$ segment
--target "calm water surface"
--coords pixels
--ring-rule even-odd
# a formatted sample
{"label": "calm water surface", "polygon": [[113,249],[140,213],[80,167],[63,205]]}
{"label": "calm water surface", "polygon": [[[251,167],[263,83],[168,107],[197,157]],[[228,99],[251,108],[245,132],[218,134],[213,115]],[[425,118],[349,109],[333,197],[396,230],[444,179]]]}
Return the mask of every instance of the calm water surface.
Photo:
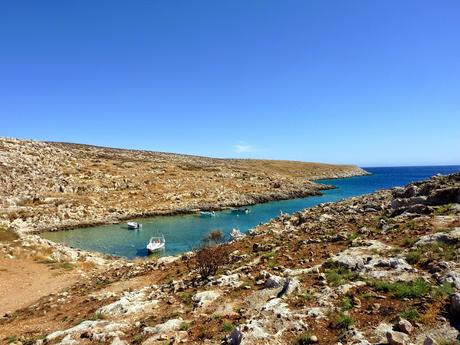
{"label": "calm water surface", "polygon": [[162,233],[166,240],[166,249],[161,255],[173,255],[185,252],[197,247],[205,234],[214,229],[220,229],[228,236],[232,228],[239,228],[243,233],[259,224],[278,216],[280,212],[291,213],[326,202],[330,202],[368,193],[381,189],[404,185],[410,182],[425,179],[438,173],[447,174],[460,171],[460,166],[437,166],[435,167],[404,167],[364,168],[373,175],[340,179],[322,180],[320,182],[337,186],[337,189],[324,191],[324,195],[297,199],[272,202],[250,206],[250,213],[245,215],[235,215],[228,211],[216,212],[216,216],[212,218],[204,218],[197,215],[163,216],[136,220],[144,225],[141,230],[130,230],[122,224],[100,226],[63,231],[43,233],[43,237],[56,242],[66,243],[71,246],[130,258],[147,256],[146,245],[152,235]]}

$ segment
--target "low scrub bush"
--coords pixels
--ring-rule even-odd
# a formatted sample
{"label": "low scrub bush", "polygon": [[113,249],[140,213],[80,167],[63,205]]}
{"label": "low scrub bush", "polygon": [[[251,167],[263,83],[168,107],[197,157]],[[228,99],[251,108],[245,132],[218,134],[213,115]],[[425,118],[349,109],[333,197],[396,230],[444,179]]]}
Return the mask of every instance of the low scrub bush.
{"label": "low scrub bush", "polygon": [[457,249],[455,244],[441,242],[437,241],[432,243],[421,246],[413,250],[409,251],[406,255],[406,259],[409,263],[414,264],[419,264],[423,265],[433,261],[443,260],[450,261],[460,262],[460,257]]}
{"label": "low scrub bush", "polygon": [[329,284],[334,287],[339,286],[349,281],[353,280],[358,277],[357,273],[353,272],[346,268],[334,262],[330,261],[326,261],[324,265],[326,278]]}
{"label": "low scrub bush", "polygon": [[418,321],[420,318],[420,314],[418,310],[414,308],[408,308],[401,312],[400,315],[402,318],[407,319],[413,321]]}
{"label": "low scrub bush", "polygon": [[192,305],[193,303],[192,299],[193,295],[192,293],[188,292],[180,292],[179,291],[178,296],[184,304],[188,305]]}
{"label": "low scrub bush", "polygon": [[434,213],[436,215],[444,215],[448,214],[451,208],[451,204],[447,204],[445,205],[439,206],[435,208]]}
{"label": "low scrub bush", "polygon": [[222,331],[227,332],[227,333],[233,331],[233,330],[235,327],[231,322],[225,321],[224,321],[222,325]]}
{"label": "low scrub bush", "polygon": [[215,230],[213,230],[204,236],[203,241],[206,245],[215,244],[223,243],[225,239],[225,237],[222,231],[217,229]]}
{"label": "low scrub bush", "polygon": [[310,332],[306,332],[296,338],[294,342],[294,345],[305,345],[312,344],[313,342],[311,338],[312,338],[312,334]]}
{"label": "low scrub bush", "polygon": [[443,298],[447,297],[453,293],[455,292],[455,290],[453,284],[451,283],[446,282],[441,285],[434,288],[432,292],[433,299],[434,298]]}
{"label": "low scrub bush", "polygon": [[354,323],[355,322],[353,318],[348,315],[341,313],[340,313],[333,319],[332,324],[333,328],[339,329],[343,329],[345,330],[350,328]]}
{"label": "low scrub bush", "polygon": [[218,269],[229,262],[229,249],[227,245],[206,245],[201,248],[197,250],[194,258],[192,264],[193,268],[197,270],[200,274],[202,278],[207,278],[216,274]]}
{"label": "low scrub bush", "polygon": [[351,310],[353,308],[354,304],[352,298],[348,296],[345,296],[342,300],[340,307],[341,310],[344,311]]}
{"label": "low scrub bush", "polygon": [[368,286],[369,285],[376,290],[390,293],[394,297],[398,299],[409,298],[419,298],[426,295],[430,292],[430,286],[423,278],[419,278],[415,280],[410,282],[390,282],[377,280],[368,282]]}

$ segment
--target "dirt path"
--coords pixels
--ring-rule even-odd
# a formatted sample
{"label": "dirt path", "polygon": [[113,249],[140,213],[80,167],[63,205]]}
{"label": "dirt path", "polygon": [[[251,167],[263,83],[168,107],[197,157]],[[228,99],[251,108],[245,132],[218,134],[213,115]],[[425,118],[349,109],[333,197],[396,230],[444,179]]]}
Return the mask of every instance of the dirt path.
{"label": "dirt path", "polygon": [[68,271],[61,269],[52,269],[46,265],[35,262],[29,259],[11,259],[0,256],[0,317],[17,309],[25,307],[31,304],[42,297],[58,291],[69,286],[77,281],[78,275],[76,272]]}

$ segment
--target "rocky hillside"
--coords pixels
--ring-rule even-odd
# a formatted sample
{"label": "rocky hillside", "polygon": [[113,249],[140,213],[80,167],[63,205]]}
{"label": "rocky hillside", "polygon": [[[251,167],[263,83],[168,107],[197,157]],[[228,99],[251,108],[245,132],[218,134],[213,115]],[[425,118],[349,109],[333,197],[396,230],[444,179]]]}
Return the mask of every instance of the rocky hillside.
{"label": "rocky hillside", "polygon": [[[67,289],[41,299],[32,305],[5,316],[0,322],[0,340],[14,344],[110,344],[114,345],[191,344],[292,344],[296,345],[311,344],[388,344],[392,345],[419,344],[458,344],[460,324],[460,173],[448,176],[436,176],[430,180],[343,201],[325,204],[290,215],[284,215],[254,229],[246,236],[240,236],[231,243],[212,247],[215,255],[206,259],[218,264],[218,270],[207,276],[199,264],[200,253],[154,259],[142,262],[104,261],[92,272],[82,274],[80,282]],[[58,247],[60,254],[56,256],[55,245],[48,240],[35,241],[34,251],[48,250],[51,263],[62,257],[62,248]],[[77,268],[88,262],[85,253],[73,257],[68,252],[67,256]],[[7,255],[13,255],[11,247],[7,246],[2,250]],[[29,245],[35,236],[22,239]]]}
{"label": "rocky hillside", "polygon": [[328,188],[311,182],[312,179],[342,177],[365,174],[363,170],[355,166],[342,166],[323,164],[282,161],[219,159],[183,155],[107,148],[83,145],[4,139],[0,139],[0,221],[3,225],[23,232],[47,230],[90,224],[111,222],[132,217],[195,211],[201,209],[215,209],[318,194],[321,189]]}

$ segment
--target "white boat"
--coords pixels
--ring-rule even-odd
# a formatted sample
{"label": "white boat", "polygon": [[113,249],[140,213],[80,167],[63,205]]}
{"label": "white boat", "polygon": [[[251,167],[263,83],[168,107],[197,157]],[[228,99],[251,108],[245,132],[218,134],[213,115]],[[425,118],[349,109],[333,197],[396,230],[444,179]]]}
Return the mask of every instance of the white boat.
{"label": "white boat", "polygon": [[213,217],[215,216],[215,212],[213,211],[201,211],[200,214],[202,217]]}
{"label": "white boat", "polygon": [[147,245],[147,249],[149,253],[153,253],[163,249],[165,248],[165,240],[163,235],[161,234],[162,235],[158,236],[151,237],[149,242]]}
{"label": "white boat", "polygon": [[138,229],[142,227],[142,224],[135,222],[128,222],[127,225],[129,229]]}
{"label": "white boat", "polygon": [[249,209],[247,208],[235,208],[230,211],[234,214],[247,214],[249,213]]}

